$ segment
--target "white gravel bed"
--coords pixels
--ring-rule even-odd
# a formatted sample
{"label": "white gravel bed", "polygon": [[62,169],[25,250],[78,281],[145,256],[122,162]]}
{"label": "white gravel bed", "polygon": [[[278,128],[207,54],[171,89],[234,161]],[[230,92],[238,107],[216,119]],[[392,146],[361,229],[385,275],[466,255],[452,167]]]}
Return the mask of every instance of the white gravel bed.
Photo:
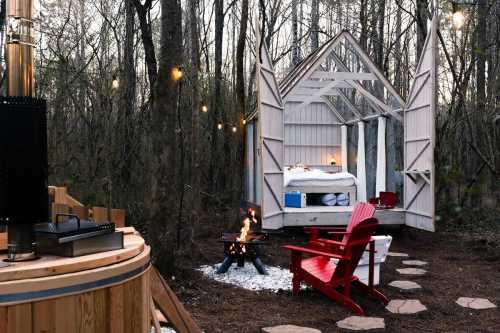
{"label": "white gravel bed", "polygon": [[[237,286],[249,290],[255,291],[266,290],[276,292],[280,290],[291,290],[292,286],[292,275],[289,270],[280,267],[264,266],[269,274],[270,275],[260,275],[252,264],[253,263],[245,263],[245,267],[238,267],[235,262],[225,274],[215,274],[220,264],[212,265],[205,265],[198,268],[206,277],[213,280]],[[306,286],[300,286],[303,288]]]}
{"label": "white gravel bed", "polygon": [[[176,331],[170,328],[166,327],[161,327],[161,333],[176,333]],[[151,333],[156,333],[156,329],[155,331],[154,327],[151,331]]]}

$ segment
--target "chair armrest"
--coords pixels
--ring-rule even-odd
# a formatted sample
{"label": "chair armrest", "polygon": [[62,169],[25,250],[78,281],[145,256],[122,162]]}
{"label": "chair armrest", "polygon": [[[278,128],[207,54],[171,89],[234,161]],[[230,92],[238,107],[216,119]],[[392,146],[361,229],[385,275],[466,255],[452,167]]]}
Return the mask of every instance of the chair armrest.
{"label": "chair armrest", "polygon": [[317,239],[316,241],[331,245],[342,246],[344,246],[345,248],[346,244],[345,243],[328,239],[319,238],[321,239]]}
{"label": "chair armrest", "polygon": [[328,232],[329,235],[343,235],[350,234],[350,233],[346,231],[340,232],[342,231],[336,231],[334,232]]}
{"label": "chair armrest", "polygon": [[328,231],[331,230],[333,231],[338,230],[344,230],[347,228],[344,226],[339,226],[337,227],[304,227],[304,231],[306,232],[310,232],[312,230]]}
{"label": "chair armrest", "polygon": [[307,248],[298,246],[291,245],[287,245],[282,247],[284,248],[292,251],[304,253],[312,255],[321,256],[332,258],[343,259],[348,259],[346,256],[320,251]]}
{"label": "chair armrest", "polygon": [[[318,242],[326,244],[339,246],[348,247],[362,243],[365,243],[363,242],[351,242],[348,244],[340,242],[327,239],[317,239],[316,242]],[[377,253],[377,251],[375,250],[365,249],[365,252],[370,252]],[[373,240],[369,242],[369,243],[373,242]]]}

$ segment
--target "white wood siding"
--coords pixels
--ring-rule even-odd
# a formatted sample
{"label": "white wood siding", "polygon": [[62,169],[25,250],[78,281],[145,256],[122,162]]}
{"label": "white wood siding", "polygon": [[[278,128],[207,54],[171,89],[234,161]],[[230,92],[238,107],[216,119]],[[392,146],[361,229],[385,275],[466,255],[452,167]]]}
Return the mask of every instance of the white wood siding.
{"label": "white wood siding", "polygon": [[245,155],[246,161],[245,177],[246,181],[245,182],[246,200],[253,203],[256,203],[255,198],[255,176],[254,172],[255,158],[256,152],[254,144],[254,123],[252,122],[246,125],[246,136],[245,140],[246,142]]}
{"label": "white wood siding", "polygon": [[284,137],[283,112],[283,104],[277,82],[275,78],[272,63],[265,43],[262,44],[257,63],[258,77],[258,96],[260,139],[260,154],[262,162],[261,168],[262,172],[262,198],[261,203],[262,229],[279,229],[283,227],[283,212],[284,202],[283,193],[284,189],[283,172],[283,161],[284,149],[283,145]]}
{"label": "white wood siding", "polygon": [[330,164],[331,157],[335,158],[338,166],[342,166],[341,145],[341,122],[326,103],[318,102],[314,102],[304,107],[299,107],[301,103],[287,101],[285,104],[285,140],[284,144],[285,150],[284,156],[285,166],[295,165],[299,163],[327,170],[331,169]]}
{"label": "white wood siding", "polygon": [[254,124],[254,165],[254,203],[259,204],[260,206],[262,199],[262,175],[261,160],[262,158],[260,150],[260,128],[258,120]]}
{"label": "white wood siding", "polygon": [[416,228],[431,231],[435,231],[434,218],[435,214],[434,169],[435,123],[435,114],[437,102],[436,82],[437,78],[437,17],[433,17],[432,31],[428,35],[422,55],[418,65],[414,82],[411,89],[407,104],[404,110],[405,152],[404,162],[405,166],[405,196],[406,224]]}

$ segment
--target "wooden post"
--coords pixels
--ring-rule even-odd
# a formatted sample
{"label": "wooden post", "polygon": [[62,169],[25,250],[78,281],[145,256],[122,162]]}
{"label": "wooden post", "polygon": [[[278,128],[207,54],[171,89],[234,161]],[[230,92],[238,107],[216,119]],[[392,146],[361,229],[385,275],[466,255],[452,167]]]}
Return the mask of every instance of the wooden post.
{"label": "wooden post", "polygon": [[380,192],[386,192],[386,118],[383,116],[378,116],[378,125],[377,148],[377,161],[376,184],[376,189],[375,194],[378,198],[380,196]]}
{"label": "wooden post", "polygon": [[[52,222],[56,223],[56,214],[60,213],[63,214],[69,214],[70,212],[70,210],[68,206],[64,204],[54,203],[52,205]],[[63,218],[62,221],[66,221],[67,219],[68,218]]]}
{"label": "wooden post", "polygon": [[357,164],[357,177],[358,181],[357,194],[357,202],[367,202],[366,177],[365,147],[365,125],[363,121],[358,121],[358,141]]}
{"label": "wooden post", "polygon": [[95,222],[100,223],[104,223],[109,221],[108,216],[108,208],[104,207],[93,207],[92,210],[92,217]]}
{"label": "wooden post", "polygon": [[125,227],[125,210],[119,209],[112,209],[111,212],[111,222],[115,223],[115,226],[118,228]]}
{"label": "wooden post", "polygon": [[73,206],[71,209],[72,214],[77,215],[80,219],[84,220],[88,220],[89,216],[89,211],[87,207],[81,206]]}
{"label": "wooden post", "polygon": [[348,172],[348,144],[347,140],[348,136],[348,130],[347,125],[342,125],[341,128],[341,158],[342,172]]}

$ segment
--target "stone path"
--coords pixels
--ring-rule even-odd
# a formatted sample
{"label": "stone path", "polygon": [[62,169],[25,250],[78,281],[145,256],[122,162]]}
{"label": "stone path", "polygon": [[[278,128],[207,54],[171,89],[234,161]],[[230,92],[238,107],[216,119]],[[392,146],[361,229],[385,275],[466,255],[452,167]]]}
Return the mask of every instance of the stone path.
{"label": "stone path", "polygon": [[398,281],[393,281],[387,285],[397,288],[398,288],[402,290],[410,290],[421,289],[421,287],[419,284],[412,281],[396,280]]}
{"label": "stone path", "polygon": [[409,255],[405,253],[392,252],[388,252],[387,255],[387,256],[396,257],[408,257]]}
{"label": "stone path", "polygon": [[[335,323],[339,328],[356,331],[370,330],[375,329],[385,329],[385,325],[384,318],[357,316],[351,316]],[[396,314],[415,314],[427,310],[427,307],[417,299],[400,300],[396,299],[389,302],[385,308],[390,312]],[[460,306],[473,309],[487,309],[496,308],[497,306],[487,299],[481,298],[459,297],[456,302]],[[263,333],[322,333],[316,329],[291,325],[283,325],[281,326],[269,327],[261,329]],[[388,283],[389,286],[405,291],[423,289],[418,283],[412,281],[402,280],[398,280]],[[408,268],[396,269],[399,274],[406,275],[412,275],[421,276],[428,272],[420,268],[410,267]],[[408,266],[426,266],[429,262],[418,260],[403,260],[402,263]],[[390,252],[386,255],[394,257],[410,257],[405,253]]]}
{"label": "stone path", "polygon": [[321,333],[321,331],[313,328],[303,327],[292,325],[278,325],[280,326],[268,327],[262,328],[261,332],[264,333]]}
{"label": "stone path", "polygon": [[427,310],[427,307],[424,305],[418,300],[391,300],[387,306],[386,305],[386,309],[392,313],[403,314],[414,314],[423,311]]}
{"label": "stone path", "polygon": [[423,269],[415,268],[406,268],[402,269],[396,269],[398,273],[402,274],[403,275],[423,275],[427,273],[427,271]]}
{"label": "stone path", "polygon": [[481,310],[482,309],[486,309],[494,308],[498,307],[487,299],[481,298],[477,298],[461,297],[455,302],[459,305],[466,308],[477,309]]}
{"label": "stone path", "polygon": [[363,330],[380,329],[385,329],[385,324],[383,318],[372,317],[356,316],[352,316],[337,322],[337,326],[340,328],[352,330],[357,331]]}
{"label": "stone path", "polygon": [[429,263],[424,261],[418,260],[404,260],[401,262],[405,265],[414,266],[424,266],[428,264]]}

